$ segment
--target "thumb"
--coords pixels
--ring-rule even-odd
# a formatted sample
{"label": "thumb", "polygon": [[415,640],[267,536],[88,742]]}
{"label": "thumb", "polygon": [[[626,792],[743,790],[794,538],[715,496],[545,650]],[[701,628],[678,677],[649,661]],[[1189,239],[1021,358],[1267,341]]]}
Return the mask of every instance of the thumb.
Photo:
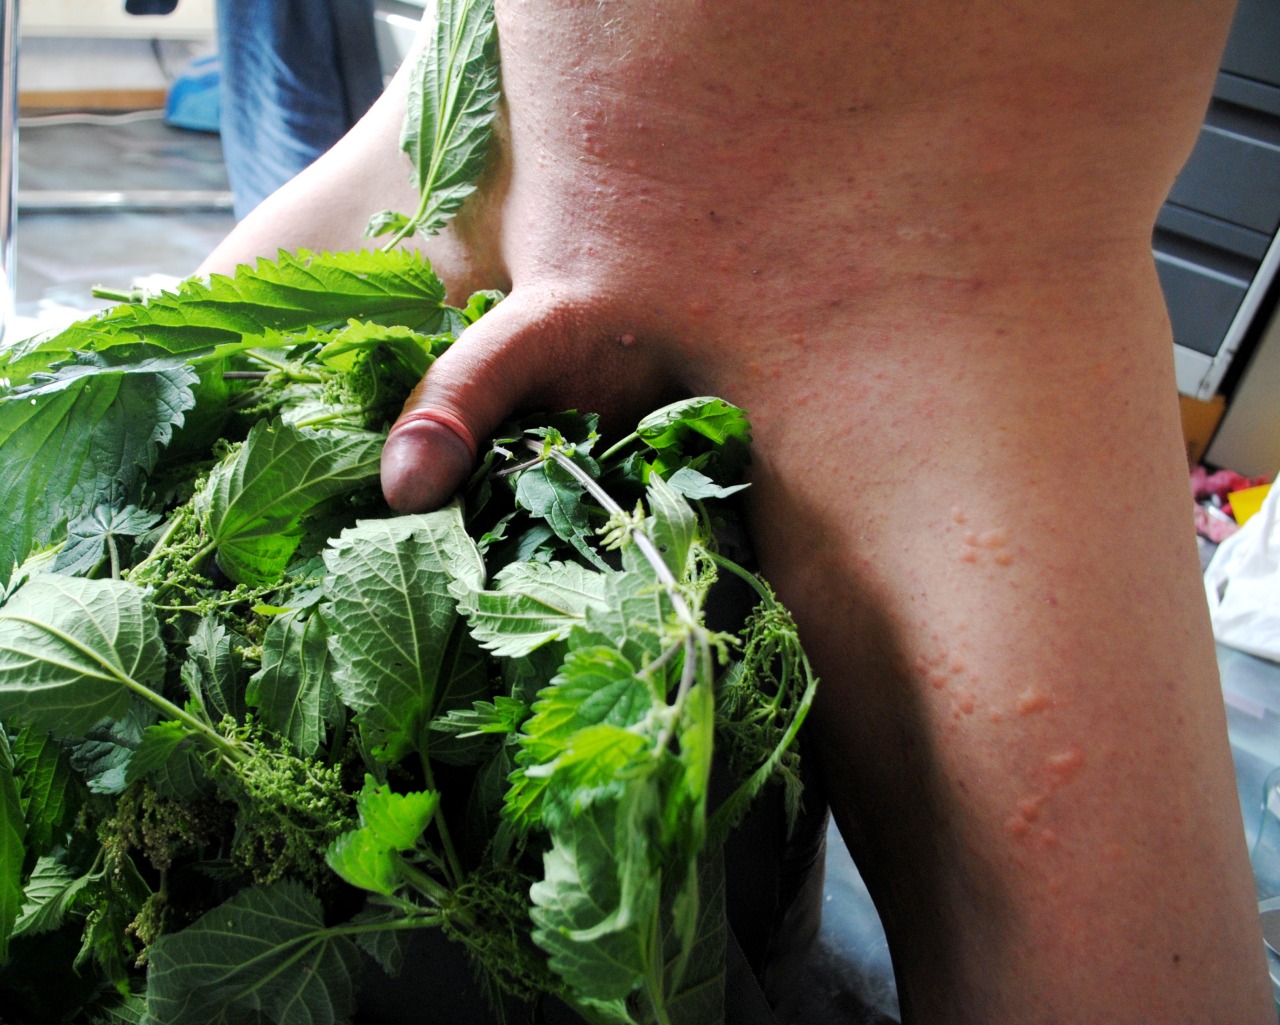
{"label": "thumb", "polygon": [[593,408],[610,403],[620,389],[642,388],[653,375],[648,353],[629,334],[620,346],[618,333],[603,330],[596,317],[563,300],[518,289],[467,330],[433,365],[408,399],[384,446],[381,467],[383,493],[392,509],[402,512],[424,511],[441,507],[466,480],[477,457],[477,445],[516,410],[535,403],[547,408]]}

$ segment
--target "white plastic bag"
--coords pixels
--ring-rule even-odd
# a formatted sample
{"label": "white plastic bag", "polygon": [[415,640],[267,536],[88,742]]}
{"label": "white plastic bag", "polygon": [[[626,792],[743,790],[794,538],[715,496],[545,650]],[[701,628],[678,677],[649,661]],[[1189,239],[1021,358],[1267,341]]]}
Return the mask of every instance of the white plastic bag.
{"label": "white plastic bag", "polygon": [[1220,643],[1280,663],[1280,485],[1268,493],[1259,511],[1234,534],[1220,544],[1205,571],[1204,578],[1215,637]]}

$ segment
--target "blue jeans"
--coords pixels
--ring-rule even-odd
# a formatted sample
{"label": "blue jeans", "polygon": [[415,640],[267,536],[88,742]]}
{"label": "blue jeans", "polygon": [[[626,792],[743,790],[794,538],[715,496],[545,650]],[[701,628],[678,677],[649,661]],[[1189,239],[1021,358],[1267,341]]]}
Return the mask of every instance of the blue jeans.
{"label": "blue jeans", "polygon": [[220,128],[225,160],[238,219],[327,150],[358,120],[382,91],[383,83],[373,28],[373,0],[217,0],[217,24],[222,77]]}

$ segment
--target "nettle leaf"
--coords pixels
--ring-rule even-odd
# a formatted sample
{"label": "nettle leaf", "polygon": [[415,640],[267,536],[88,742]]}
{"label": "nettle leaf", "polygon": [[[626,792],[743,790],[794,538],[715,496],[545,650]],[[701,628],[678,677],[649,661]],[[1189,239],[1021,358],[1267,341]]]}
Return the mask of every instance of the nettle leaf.
{"label": "nettle leaf", "polygon": [[544,877],[530,888],[533,939],[549,956],[549,965],[575,993],[598,1001],[625,998],[648,974],[658,953],[652,949],[660,908],[661,873],[651,854],[657,816],[656,793],[640,779],[619,797],[598,801],[584,808],[554,833],[551,847],[544,856]]}
{"label": "nettle leaf", "polygon": [[370,776],[366,776],[364,786],[356,800],[361,826],[336,838],[326,853],[326,861],[337,874],[353,886],[390,896],[400,884],[399,852],[412,850],[435,814],[440,795],[432,790],[405,794],[393,793],[387,784],[379,784]]}
{"label": "nettle leaf", "polygon": [[67,915],[73,910],[85,890],[94,880],[89,873],[77,875],[56,857],[44,856],[37,860],[25,887],[25,899],[14,929],[14,936],[35,935],[60,928]]}
{"label": "nettle leaf", "polygon": [[90,1010],[89,1017],[91,1025],[147,1025],[145,996],[131,993],[117,996],[109,1005]]}
{"label": "nettle leaf", "polygon": [[72,766],[86,782],[86,786],[94,794],[117,794],[125,790],[127,766],[142,739],[143,731],[158,718],[155,707],[137,698],[130,700],[126,714],[120,719],[100,723],[86,732],[84,740],[76,745],[71,756]]}
{"label": "nettle leaf", "polygon": [[371,217],[365,229],[365,236],[370,237],[377,237],[387,234],[401,232],[407,234],[412,231],[412,221],[409,216],[389,210],[383,210]]}
{"label": "nettle leaf", "polygon": [[606,571],[609,567],[587,540],[594,532],[591,516],[593,507],[584,501],[584,489],[576,479],[554,461],[547,459],[516,475],[515,502],[536,517],[543,519],[556,536],[569,544],[590,563]]}
{"label": "nettle leaf", "polygon": [[338,721],[340,710],[328,645],[328,632],[324,617],[308,613],[279,615],[270,622],[263,640],[261,668],[250,679],[245,697],[248,704],[257,709],[262,720],[280,735],[289,740],[298,754],[306,758],[317,753],[323,743],[327,725]]}
{"label": "nettle leaf", "polygon": [[441,668],[458,617],[450,586],[479,587],[485,571],[474,541],[467,534],[456,502],[435,513],[364,522],[341,533],[324,556],[329,572],[325,586],[331,600],[324,613],[331,633],[329,644],[337,686],[344,702],[359,713],[362,726],[396,758],[409,748],[425,727],[440,698]]}
{"label": "nettle leaf", "polygon": [[605,575],[605,600],[602,606],[590,606],[585,610],[586,630],[618,648],[633,664],[640,666],[658,657],[663,650],[665,630],[674,613],[668,595],[657,579],[651,567],[636,555],[634,546],[624,550],[625,572]]}
{"label": "nettle leaf", "polygon": [[651,515],[650,535],[661,553],[665,562],[677,579],[684,579],[688,572],[689,557],[697,537],[697,518],[686,500],[657,474],[652,474],[649,479],[647,494]]}
{"label": "nettle leaf", "polygon": [[8,962],[9,943],[19,916],[24,897],[22,879],[26,850],[24,842],[27,823],[24,815],[14,763],[6,732],[0,727],[0,966]]}
{"label": "nettle leaf", "polygon": [[648,414],[637,425],[636,432],[643,441],[652,448],[660,451],[684,446],[695,436],[701,436],[715,445],[722,445],[732,439],[748,444],[751,439],[750,424],[743,410],[716,397],[702,396],[679,401]]}
{"label": "nettle leaf", "polygon": [[312,329],[337,328],[354,319],[401,325],[429,335],[446,331],[448,318],[443,305],[445,289],[428,262],[418,251],[320,253],[279,251],[275,260],[260,259],[254,266],[239,266],[233,276],[213,275],[207,282],[192,278],[181,283],[174,292],[163,293],[141,303],[119,305],[55,333],[37,336],[0,353],[0,374],[16,385],[73,357],[78,352],[94,352],[115,366],[159,356],[176,356],[192,366],[258,347],[278,347],[292,344],[291,334]]}
{"label": "nettle leaf", "polygon": [[155,724],[145,729],[138,747],[128,763],[126,771],[126,786],[144,779],[150,779],[161,795],[179,800],[193,800],[208,788],[207,764],[208,748],[190,727],[178,721],[169,721]]}
{"label": "nettle leaf", "polygon": [[351,919],[351,924],[364,930],[357,933],[355,939],[360,948],[379,965],[388,976],[395,977],[400,973],[412,935],[411,931],[396,925],[404,920],[400,910],[389,910],[370,905]]}
{"label": "nettle leaf", "polygon": [[28,843],[32,850],[43,853],[62,841],[83,801],[84,791],[72,768],[69,754],[46,732],[25,728],[14,739],[12,749],[15,771],[20,781],[20,790],[24,812],[28,826]]}
{"label": "nettle leaf", "polygon": [[341,926],[326,928],[321,903],[300,884],[291,881],[244,890],[180,932],[162,937],[150,948],[147,1001],[148,1020],[174,1025],[337,1025],[348,1021],[354,1007],[354,984],[361,958],[355,944],[344,935]]}
{"label": "nettle leaf", "polygon": [[117,719],[126,713],[132,695],[156,692],[164,682],[165,650],[154,615],[146,605],[143,590],[128,583],[111,580],[85,580],[46,574],[32,577],[0,610],[0,720],[66,735],[81,735],[103,719]]}
{"label": "nettle leaf", "polygon": [[612,646],[590,646],[571,651],[551,684],[540,692],[532,714],[522,728],[517,764],[505,805],[506,814],[515,822],[529,827],[541,821],[550,777],[580,732],[603,724],[623,731],[647,719],[657,703],[651,686],[637,677],[635,666]]}
{"label": "nettle leaf", "polygon": [[437,688],[439,696],[432,720],[427,725],[427,731],[419,735],[418,747],[436,761],[454,765],[474,765],[484,760],[492,746],[485,737],[475,735],[465,736],[458,732],[438,732],[434,723],[454,710],[473,708],[475,703],[491,694],[491,661],[460,623],[453,631],[441,665]]}
{"label": "nettle leaf", "polygon": [[435,34],[423,50],[409,82],[407,114],[401,137],[401,148],[410,156],[421,204],[407,225],[392,214],[381,214],[374,220],[380,232],[393,223],[400,238],[416,230],[426,235],[435,234],[474,190],[484,165],[499,94],[495,20],[492,0],[441,0],[437,6]]}
{"label": "nettle leaf", "polygon": [[203,617],[188,642],[187,657],[181,668],[181,677],[191,696],[207,710],[212,721],[216,722],[225,716],[241,719],[245,713],[243,650],[250,644],[247,640],[212,616]]}
{"label": "nettle leaf", "polygon": [[195,371],[184,367],[158,369],[156,364],[145,363],[112,371],[84,364],[66,367],[49,380],[0,393],[0,507],[6,511],[0,522],[0,584],[7,582],[14,568],[37,546],[61,539],[68,523],[91,513],[110,486],[131,493],[155,464],[159,446],[167,443],[194,401],[191,388],[196,379]]}
{"label": "nettle leaf", "polygon": [[235,582],[262,585],[278,581],[302,537],[301,519],[326,501],[377,481],[383,436],[365,431],[324,432],[298,429],[278,420],[257,423],[233,458],[216,466],[194,504],[212,544],[216,544],[218,566]]}
{"label": "nettle leaf", "polygon": [[721,1025],[724,1021],[725,995],[725,965],[727,934],[723,859],[718,848],[698,861],[691,894],[683,892],[679,898],[691,902],[693,911],[691,937],[684,935],[679,927],[680,913],[672,913],[663,937],[664,964],[663,983],[667,1020],[673,1025]]}
{"label": "nettle leaf", "polygon": [[327,366],[343,371],[351,370],[359,353],[378,347],[391,356],[406,383],[411,386],[417,383],[433,363],[452,343],[455,337],[453,333],[427,335],[399,325],[382,325],[371,322],[353,321],[335,333],[322,347],[315,357]]}
{"label": "nettle leaf", "polygon": [[458,708],[434,719],[431,725],[433,731],[465,737],[481,735],[507,735],[515,732],[529,710],[527,705],[520,699],[499,695],[492,701],[474,701],[471,708]]}
{"label": "nettle leaf", "polygon": [[521,657],[549,642],[566,638],[573,627],[584,622],[586,608],[590,605],[602,606],[604,602],[604,578],[602,574],[575,563],[538,563],[519,562],[506,565],[496,576],[494,590],[475,590],[460,595],[459,610],[467,617],[472,637],[498,657]]}
{"label": "nettle leaf", "polygon": [[722,486],[715,483],[711,478],[688,466],[682,466],[669,476],[667,483],[671,489],[691,500],[724,499],[746,489],[750,485],[746,484]]}
{"label": "nettle leaf", "polygon": [[119,539],[140,537],[160,521],[159,515],[129,503],[119,507],[105,503],[100,504],[68,524],[66,539],[53,567],[54,572],[70,575],[87,575],[110,557],[110,547]]}

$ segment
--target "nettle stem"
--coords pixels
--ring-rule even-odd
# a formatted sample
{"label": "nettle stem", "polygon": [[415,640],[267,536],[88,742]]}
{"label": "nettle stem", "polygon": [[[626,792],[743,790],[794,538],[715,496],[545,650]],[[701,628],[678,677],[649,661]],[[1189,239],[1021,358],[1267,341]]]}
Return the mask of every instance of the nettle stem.
{"label": "nettle stem", "polygon": [[139,575],[139,571],[167,553],[168,543],[174,535],[185,523],[189,513],[184,505],[172,518],[147,555],[128,571],[128,577],[131,579]]}
{"label": "nettle stem", "polygon": [[[667,594],[680,624],[685,630],[685,657],[680,681],[673,705],[676,714],[663,730],[659,740],[659,747],[665,747],[669,741],[688,693],[698,681],[700,668],[704,680],[710,681],[711,653],[706,631],[691,609],[677,580],[652,539],[625,511],[601,485],[559,448],[552,446],[547,449],[543,458],[549,458],[578,481],[597,502],[619,522],[625,522],[627,534],[650,565]],[[529,438],[525,444],[533,451],[543,453],[545,446]]]}

